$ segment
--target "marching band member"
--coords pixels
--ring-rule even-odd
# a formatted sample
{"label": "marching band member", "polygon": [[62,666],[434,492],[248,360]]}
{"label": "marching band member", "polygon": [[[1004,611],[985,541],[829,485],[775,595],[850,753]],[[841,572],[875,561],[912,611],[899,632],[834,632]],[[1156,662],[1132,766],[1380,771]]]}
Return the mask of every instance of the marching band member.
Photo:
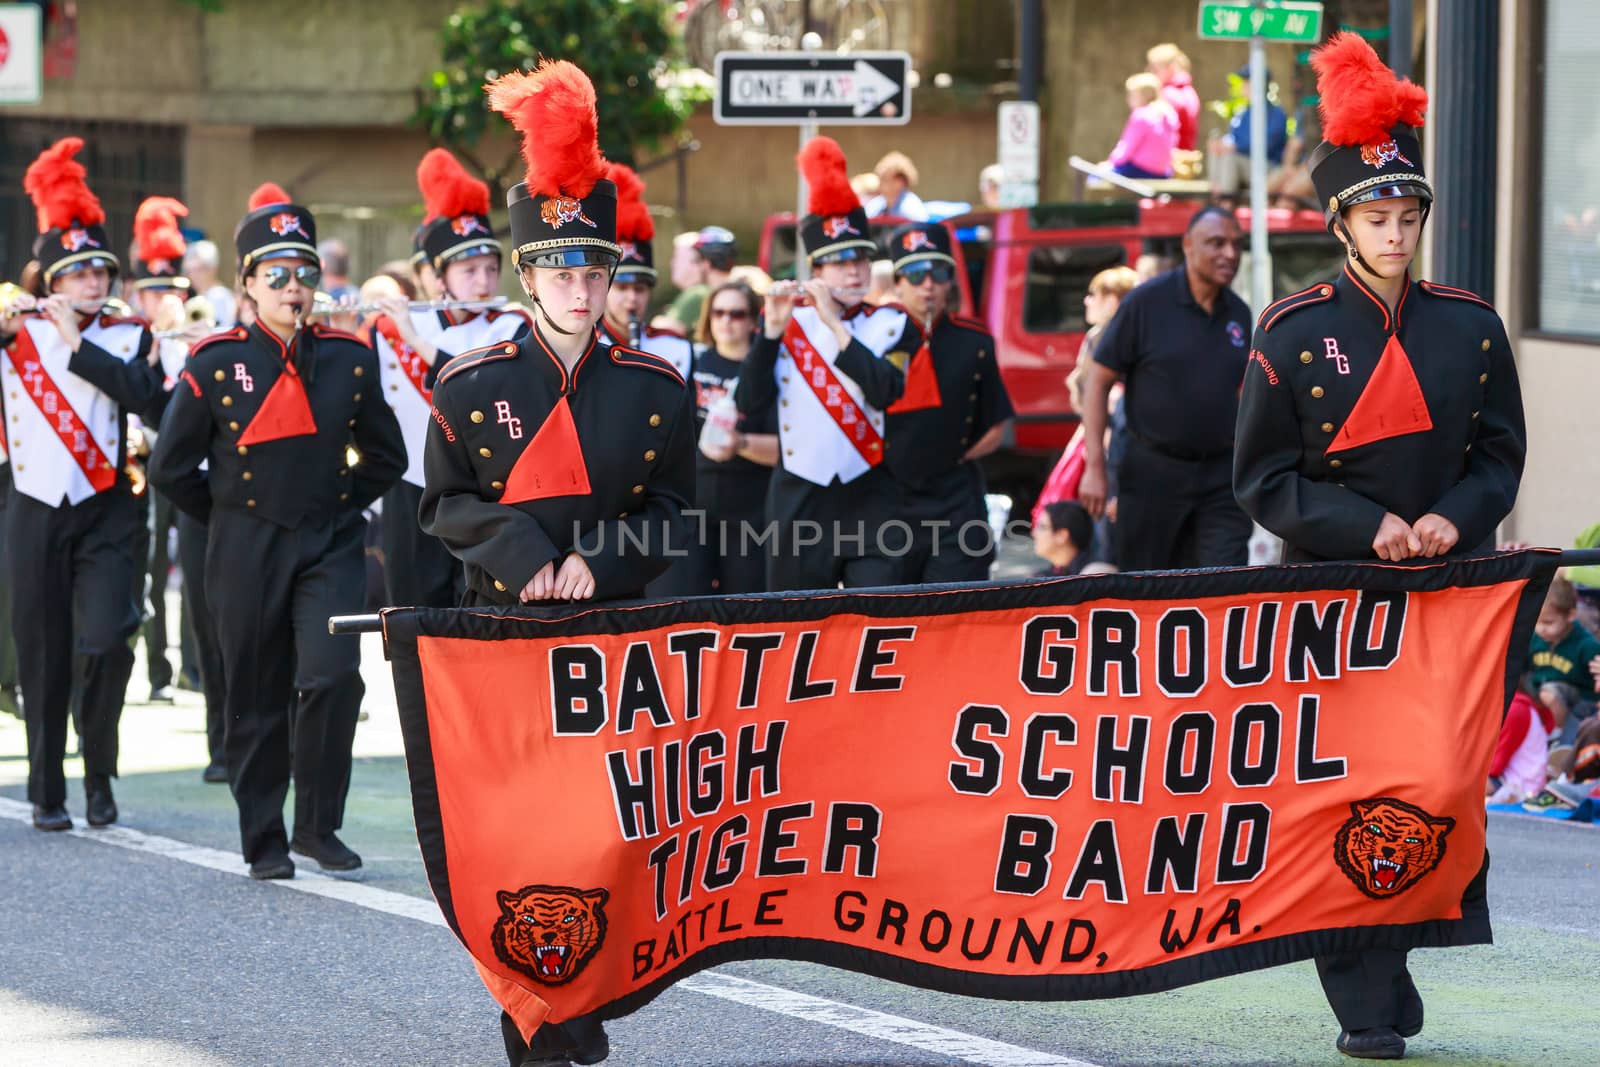
{"label": "marching band member", "polygon": [[[153,484],[189,514],[210,524],[205,580],[224,666],[227,771],[239,812],[243,855],[254,879],[293,877],[292,849],[336,873],[360,868],[361,858],[337,838],[349,784],[352,742],[364,686],[360,677],[358,638],[328,634],[327,617],[360,610],[366,597],[362,510],[392,485],[404,468],[404,442],[393,414],[380,396],[377,358],[358,338],[318,325],[300,328],[321,276],[312,214],[270,183],[257,190],[235,233],[242,289],[255,321],[196,344],[167,409],[149,471]],[[292,836],[285,832],[282,808],[292,773],[297,791]],[[353,445],[360,459],[352,465],[346,451]]]}
{"label": "marching band member", "polygon": [[[524,337],[457,356],[438,376],[428,434],[421,512],[423,530],[441,538],[466,565],[468,604],[503,605],[558,600],[611,600],[637,596],[668,562],[658,554],[664,538],[684,542],[683,513],[693,490],[694,415],[690,392],[674,367],[654,355],[598,340],[608,287],[622,251],[616,240],[617,195],[598,149],[594,89],[580,69],[565,61],[543,63],[535,72],[507,74],[489,86],[489,105],[509,119],[521,134],[527,177],[508,192],[511,236],[520,283],[533,302],[535,325]],[[610,1047],[599,1021],[589,1016],[522,1034],[508,1015],[501,1018],[510,1063],[597,1063]],[[485,972],[485,981],[504,1004],[521,989]]]}
{"label": "marching band member", "polygon": [[[385,312],[373,321],[369,337],[378,355],[384,397],[393,409],[405,437],[407,465],[403,477],[384,496],[380,529],[387,603],[394,605],[449,607],[459,604],[463,590],[462,566],[437,539],[422,532],[417,518],[424,480],[423,455],[435,378],[453,354],[516,338],[531,327],[531,320],[521,308],[472,310],[411,309],[403,297],[377,301]],[[500,283],[502,246],[490,226],[488,185],[470,176],[450,152],[435,148],[425,155],[416,172],[428,217],[419,234],[424,264],[439,283],[443,301],[486,301],[496,296]]]}
{"label": "marching band member", "polygon": [[939,224],[909,223],[895,230],[886,241],[886,253],[892,261],[898,298],[925,330],[926,339],[909,361],[905,393],[888,410],[888,465],[901,489],[901,517],[912,525],[913,545],[901,580],[908,583],[986,580],[994,557],[994,540],[988,526],[984,475],[976,461],[997,449],[1014,410],[997,366],[995,340],[982,323],[946,312],[955,270],[948,230]]}
{"label": "marching band member", "polygon": [[653,354],[671,364],[687,382],[693,364],[693,344],[689,339],[644,322],[657,280],[657,272],[653,264],[654,222],[642,197],[646,185],[632,168],[614,163],[609,166],[608,177],[618,189],[617,234],[622,254],[607,297],[600,337],[604,344],[620,344]]}
{"label": "marching band member", "polygon": [[875,247],[865,213],[849,183],[845,157],[835,140],[817,136],[803,148],[797,160],[809,186],[809,211],[798,228],[814,276],[797,291],[774,286],[766,295],[762,333],[745,362],[735,395],[740,413],[754,416],[776,401],[781,453],[769,487],[768,518],[778,525],[775,550],[766,563],[769,591],[891,585],[900,579],[900,560],[891,555],[882,526],[896,517],[898,490],[884,462],[885,410],[901,396],[906,382],[901,368],[921,344],[921,331],[902,308],[864,304]]}
{"label": "marching band member", "polygon": [[145,518],[125,469],[128,413],[147,410],[160,391],[159,372],[150,364],[151,334],[141,321],[109,317],[104,308],[119,261],[110,250],[100,203],[84,182],[86,169],[74,158],[84,142],[69,136],[47,149],[29,166],[23,183],[36,208],[41,232],[34,245],[46,297],[29,312],[0,319],[0,384],[14,488],[6,513],[12,612],[28,738],[29,792],[34,827],[49,831],[70,829],[63,764],[76,652],[82,661],[81,741],[85,770],[86,818],[91,826],[106,826],[118,818],[110,781],[117,771],[118,725],[134,658],[129,642],[141,619],[136,593],[144,561],[134,556]]}
{"label": "marching band member", "polygon": [[[1526,433],[1516,366],[1502,321],[1487,301],[1468,291],[1411,279],[1409,271],[1433,197],[1416,136],[1428,100],[1424,89],[1396,78],[1360,36],[1342,32],[1315,54],[1325,139],[1310,155],[1311,178],[1326,209],[1328,229],[1347,247],[1348,261],[1339,277],[1285,298],[1265,309],[1257,325],[1240,404],[1233,480],[1240,504],[1265,528],[1283,538],[1290,563],[1324,559],[1407,559],[1493,552],[1495,531],[1515,501],[1525,456]],[[1336,1047],[1351,1058],[1398,1059],[1423,1024],[1424,1006],[1401,949],[1369,949],[1316,957],[1318,975],[1341,1028]],[[1483,872],[1462,896],[1462,918],[1488,924]]]}

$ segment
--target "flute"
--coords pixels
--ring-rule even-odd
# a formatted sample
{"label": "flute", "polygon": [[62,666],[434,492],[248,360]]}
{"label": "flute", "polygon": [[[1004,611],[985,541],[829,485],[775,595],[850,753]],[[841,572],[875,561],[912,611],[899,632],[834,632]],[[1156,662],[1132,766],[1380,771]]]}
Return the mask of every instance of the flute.
{"label": "flute", "polygon": [[[453,310],[484,310],[504,307],[508,299],[502,295],[485,300],[454,300],[414,301],[407,305],[408,311]],[[360,315],[380,312],[385,308],[375,301],[351,305],[318,304],[307,313],[311,316],[321,316],[351,314]]]}
{"label": "flute", "polygon": [[[37,301],[24,306],[19,302],[7,305],[0,313],[0,318],[10,318],[21,314],[34,313],[43,314],[43,301]],[[111,301],[109,297],[96,301],[73,301],[70,306],[72,310],[81,313],[89,313],[101,311]]]}
{"label": "flute", "polygon": [[[782,280],[771,284],[766,295],[784,297],[803,297],[808,295],[802,282],[791,280]],[[862,301],[870,291],[865,288],[831,288],[830,293],[834,299],[842,304],[853,304]]]}

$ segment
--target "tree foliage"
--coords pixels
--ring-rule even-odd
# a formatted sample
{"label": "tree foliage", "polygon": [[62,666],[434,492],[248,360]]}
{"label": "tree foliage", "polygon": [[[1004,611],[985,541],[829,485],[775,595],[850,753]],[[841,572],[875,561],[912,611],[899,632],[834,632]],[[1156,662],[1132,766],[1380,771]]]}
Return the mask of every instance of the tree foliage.
{"label": "tree foliage", "polygon": [[503,127],[503,120],[486,109],[482,85],[511,69],[532,69],[541,58],[570,60],[582,68],[594,83],[597,95],[601,149],[609,159],[632,164],[636,152],[670,139],[679,131],[700,95],[682,86],[678,77],[681,42],[670,29],[668,0],[481,0],[450,14],[441,31],[441,62],[419,93],[419,107],[413,119],[435,142],[450,147],[494,185],[504,185],[517,157],[491,162],[480,159],[474,149],[486,132]]}

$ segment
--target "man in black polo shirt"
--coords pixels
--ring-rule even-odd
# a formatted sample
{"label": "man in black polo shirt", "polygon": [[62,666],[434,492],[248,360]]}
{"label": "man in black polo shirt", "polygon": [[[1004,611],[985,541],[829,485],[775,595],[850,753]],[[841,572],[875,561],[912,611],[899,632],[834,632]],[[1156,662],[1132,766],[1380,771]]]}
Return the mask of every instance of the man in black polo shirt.
{"label": "man in black polo shirt", "polygon": [[1132,290],[1102,336],[1089,369],[1083,414],[1087,462],[1079,500],[1098,518],[1106,504],[1106,464],[1103,444],[1109,393],[1114,382],[1124,381],[1128,436],[1126,453],[1119,467],[1115,546],[1118,566],[1125,571],[1246,564],[1252,523],[1233,497],[1231,466],[1239,393],[1248,359],[1251,313],[1243,300],[1228,288],[1238,269],[1242,234],[1232,213],[1210,204],[1192,216],[1183,238],[1184,264]]}

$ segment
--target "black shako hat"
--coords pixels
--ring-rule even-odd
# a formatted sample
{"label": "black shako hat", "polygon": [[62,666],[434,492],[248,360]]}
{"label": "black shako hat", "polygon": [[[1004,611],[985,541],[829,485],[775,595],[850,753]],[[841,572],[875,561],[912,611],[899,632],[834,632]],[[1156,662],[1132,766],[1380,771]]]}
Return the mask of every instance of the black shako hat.
{"label": "black shako hat", "polygon": [[316,245],[315,219],[309,209],[291,202],[288,193],[274,183],[268,182],[258,187],[250,198],[247,212],[236,228],[234,237],[241,276],[249,274],[256,264],[269,258],[299,258],[320,266],[321,260]]}
{"label": "black shako hat", "polygon": [[182,263],[187,244],[178,222],[179,218],[188,216],[188,208],[172,197],[152,196],[142,201],[136,212],[134,221],[135,253],[133,267],[135,290],[168,289],[189,291],[191,282],[182,273]]}
{"label": "black shako hat", "polygon": [[470,175],[452,154],[440,147],[426,153],[418,167],[417,180],[425,204],[425,221],[415,236],[414,251],[419,258],[426,259],[440,275],[451,261],[488,254],[499,259],[504,252],[501,243],[495,236],[489,216],[490,197],[488,184]]}
{"label": "black shako hat", "polygon": [[865,211],[849,182],[846,159],[837,141],[820,135],[808,141],[797,156],[798,169],[807,183],[807,214],[799,222],[799,237],[809,262],[814,265],[839,259],[873,255],[877,250]]}
{"label": "black shako hat", "polygon": [[1397,79],[1368,43],[1356,33],[1339,33],[1313,54],[1311,62],[1317,73],[1324,140],[1308,156],[1308,168],[1331,230],[1342,211],[1357,204],[1385,198],[1419,197],[1426,209],[1435,198],[1422,164],[1421,145],[1415,129],[1422,124],[1427,104],[1427,91],[1406,79]]}
{"label": "black shako hat", "polygon": [[621,251],[621,257],[613,281],[619,283],[641,283],[653,287],[659,278],[653,262],[654,223],[643,197],[645,183],[633,169],[623,164],[615,163],[609,165],[608,177],[618,190],[617,217],[617,234]]}
{"label": "black shako hat", "polygon": [[39,233],[33,244],[33,253],[39,264],[45,289],[61,274],[100,265],[115,275],[120,266],[104,227],[105,215],[97,196],[86,186],[86,168],[74,158],[84,143],[80,137],[65,137],[46,149],[29,165],[24,176],[24,187],[36,209]]}
{"label": "black shako hat", "polygon": [[884,257],[893,260],[893,269],[896,275],[919,263],[939,263],[954,267],[955,261],[951,253],[950,234],[944,226],[934,223],[911,222],[896,228],[886,239],[882,250]]}
{"label": "black shako hat", "polygon": [[527,165],[526,178],[507,191],[507,202],[515,266],[545,266],[616,265],[622,253],[617,238],[617,189],[605,176],[606,163],[599,150],[595,91],[588,77],[570,61],[544,61],[532,72],[515,71],[486,85],[490,108],[505,116],[522,136],[522,154]]}

